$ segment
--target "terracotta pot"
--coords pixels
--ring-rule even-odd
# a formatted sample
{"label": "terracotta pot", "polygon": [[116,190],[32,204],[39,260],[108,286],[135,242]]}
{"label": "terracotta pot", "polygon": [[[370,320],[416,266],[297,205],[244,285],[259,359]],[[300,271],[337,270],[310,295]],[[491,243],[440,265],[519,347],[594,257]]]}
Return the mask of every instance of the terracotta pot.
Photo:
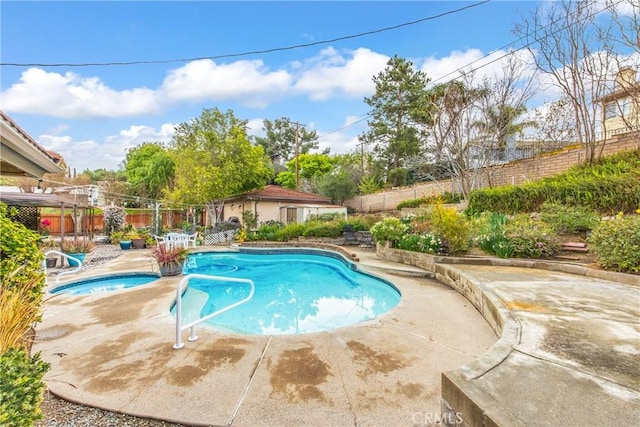
{"label": "terracotta pot", "polygon": [[144,238],[135,238],[131,240],[132,247],[136,249],[142,249],[144,248],[146,239]]}

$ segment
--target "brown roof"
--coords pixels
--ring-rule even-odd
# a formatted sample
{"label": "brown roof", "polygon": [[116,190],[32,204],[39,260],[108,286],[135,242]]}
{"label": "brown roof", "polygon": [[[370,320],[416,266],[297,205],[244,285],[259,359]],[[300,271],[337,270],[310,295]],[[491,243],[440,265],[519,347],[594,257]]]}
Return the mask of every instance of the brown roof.
{"label": "brown roof", "polygon": [[274,200],[292,202],[309,202],[319,204],[327,204],[331,203],[331,199],[320,195],[289,189],[275,185],[267,185],[265,188],[246,193],[240,196],[233,198],[229,200]]}

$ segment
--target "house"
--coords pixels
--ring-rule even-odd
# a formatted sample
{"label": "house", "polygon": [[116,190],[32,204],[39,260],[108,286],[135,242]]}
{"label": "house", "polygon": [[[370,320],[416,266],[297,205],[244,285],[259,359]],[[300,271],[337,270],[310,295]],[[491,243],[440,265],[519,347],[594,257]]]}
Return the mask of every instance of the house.
{"label": "house", "polygon": [[[59,173],[65,169],[60,165],[62,159],[58,154],[48,151],[41,146],[12,120],[8,115],[0,110],[0,175],[18,177],[34,177],[40,179],[47,173]],[[16,219],[30,229],[35,231],[39,230],[39,207],[52,207],[61,209],[60,224],[61,235],[65,236],[64,222],[65,207],[73,208],[74,212],[81,206],[77,202],[55,194],[8,192],[0,191],[0,201],[17,209]]]}
{"label": "house", "polygon": [[15,123],[8,115],[0,110],[0,175],[5,176],[27,176],[40,178],[46,173],[57,173],[61,172],[65,169],[60,165],[61,157],[55,153],[48,151],[41,146]]}
{"label": "house", "polygon": [[253,191],[228,199],[225,203],[223,215],[223,219],[227,220],[231,217],[242,218],[243,212],[250,211],[256,216],[258,224],[270,221],[276,221],[284,223],[302,223],[314,216],[325,214],[338,214],[347,216],[347,208],[345,207],[331,204],[331,199],[318,195],[289,189],[275,185],[267,185],[264,189]]}
{"label": "house", "polygon": [[631,67],[624,67],[619,70],[616,77],[614,90],[609,94],[594,101],[601,104],[602,116],[602,132],[606,139],[615,134],[624,133],[640,129],[640,82],[637,81],[637,71]]}

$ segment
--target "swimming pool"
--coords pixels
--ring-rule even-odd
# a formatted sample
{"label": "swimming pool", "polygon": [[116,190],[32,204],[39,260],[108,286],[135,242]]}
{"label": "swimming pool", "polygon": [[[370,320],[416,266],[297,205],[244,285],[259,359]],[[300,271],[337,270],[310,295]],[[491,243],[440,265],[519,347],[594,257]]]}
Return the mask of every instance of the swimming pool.
{"label": "swimming pool", "polygon": [[[250,301],[203,323],[219,330],[243,334],[266,334],[270,335],[295,334],[324,331],[351,325],[374,318],[390,310],[399,303],[401,296],[399,291],[390,283],[379,278],[357,271],[353,264],[336,255],[331,254],[270,251],[268,254],[227,252],[190,254],[184,274],[193,273],[227,277],[251,279],[255,284],[255,295]],[[246,298],[250,291],[249,285],[220,281],[210,281],[191,279],[183,297],[183,321],[192,321]]]}
{"label": "swimming pool", "polygon": [[68,283],[57,287],[51,290],[50,293],[55,294],[66,293],[64,294],[82,295],[109,292],[121,289],[125,289],[150,283],[160,278],[159,274],[135,273],[125,274],[96,277]]}

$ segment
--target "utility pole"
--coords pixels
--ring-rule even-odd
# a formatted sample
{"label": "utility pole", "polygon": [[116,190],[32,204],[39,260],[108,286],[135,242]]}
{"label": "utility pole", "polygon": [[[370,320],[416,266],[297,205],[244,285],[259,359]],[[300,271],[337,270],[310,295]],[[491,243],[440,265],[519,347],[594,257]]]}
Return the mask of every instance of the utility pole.
{"label": "utility pole", "polygon": [[298,190],[299,186],[299,159],[298,161],[299,153],[299,128],[300,124],[297,122],[295,122],[296,127],[295,130],[295,189]]}
{"label": "utility pole", "polygon": [[299,138],[299,130],[300,126],[306,126],[297,122],[289,122],[295,125],[295,187],[297,191],[299,184],[299,147],[300,143]]}
{"label": "utility pole", "polygon": [[361,156],[361,173],[363,177],[364,175],[364,146],[365,142],[361,142],[360,144],[356,144],[356,147],[360,146]]}

